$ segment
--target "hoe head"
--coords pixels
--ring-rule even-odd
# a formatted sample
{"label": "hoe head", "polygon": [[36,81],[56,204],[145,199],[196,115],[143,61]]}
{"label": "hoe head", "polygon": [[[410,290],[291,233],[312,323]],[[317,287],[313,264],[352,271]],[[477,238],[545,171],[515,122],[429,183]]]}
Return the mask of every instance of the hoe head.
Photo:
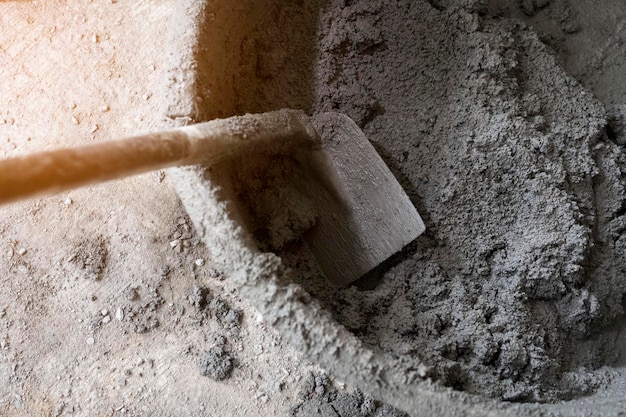
{"label": "hoe head", "polygon": [[312,117],[312,123],[321,139],[322,148],[314,152],[310,166],[325,190],[333,190],[326,193],[319,193],[314,197],[320,217],[315,226],[305,235],[305,239],[327,277],[340,285],[348,285],[380,264],[419,236],[425,229],[422,219],[399,183],[358,126],[347,116],[337,113],[325,113]]}

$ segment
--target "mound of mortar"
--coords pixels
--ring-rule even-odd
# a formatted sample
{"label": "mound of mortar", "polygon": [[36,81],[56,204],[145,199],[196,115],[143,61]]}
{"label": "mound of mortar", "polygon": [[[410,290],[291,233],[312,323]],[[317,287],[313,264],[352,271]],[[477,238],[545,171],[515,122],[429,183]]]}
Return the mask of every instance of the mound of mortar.
{"label": "mound of mortar", "polygon": [[[264,4],[244,2],[233,9],[224,4],[195,2],[199,48],[178,59],[172,70],[173,92],[180,96],[167,115],[197,120],[248,112],[296,106],[312,112],[341,111],[356,119],[396,175],[426,221],[427,233],[375,273],[348,289],[338,289],[323,280],[300,241],[273,250],[281,259],[258,253],[253,238],[236,228],[239,214],[230,217],[230,230],[211,229],[211,224],[234,213],[251,212],[250,207],[231,208],[228,187],[218,184],[203,196],[220,206],[203,215],[194,195],[183,201],[216,258],[242,287],[262,313],[307,356],[340,373],[337,378],[353,381],[368,373],[341,363],[345,351],[372,352],[373,358],[393,358],[396,373],[400,363],[408,366],[389,384],[376,372],[369,392],[410,412],[426,411],[433,403],[420,408],[393,384],[402,379],[410,387],[417,372],[420,390],[441,392],[441,386],[497,400],[517,402],[567,400],[607,385],[615,372],[609,367],[618,358],[616,321],[623,315],[622,299],[626,289],[624,249],[624,154],[606,133],[605,111],[599,102],[561,69],[551,52],[530,29],[512,21],[486,18],[479,1],[323,1],[287,4],[268,0]],[[176,180],[183,195],[215,183],[216,172],[200,173],[195,188],[182,175]],[[330,353],[307,333],[322,334],[330,328],[336,340]],[[301,313],[302,304],[326,309],[322,319]],[[366,358],[355,358],[355,368],[369,362]],[[328,324],[328,314],[343,330]],[[300,287],[315,297],[310,301]]]}
{"label": "mound of mortar", "polygon": [[[431,365],[433,378],[454,388],[499,399],[519,401],[550,401],[587,393],[605,380],[609,373],[591,371],[616,359],[612,332],[602,331],[622,312],[622,298],[625,290],[623,237],[624,159],[621,149],[606,136],[604,111],[600,103],[560,69],[551,53],[530,30],[509,21],[490,21],[465,8],[446,8],[441,12],[419,2],[406,4],[401,13],[382,6],[333,9],[342,19],[328,19],[321,41],[319,108],[343,111],[357,119],[393,168],[426,220],[428,237],[420,238],[379,281],[375,289],[362,291],[355,287],[327,299],[339,320],[371,346],[399,355],[417,355]],[[359,46],[362,26],[376,31],[375,43],[365,51]]]}

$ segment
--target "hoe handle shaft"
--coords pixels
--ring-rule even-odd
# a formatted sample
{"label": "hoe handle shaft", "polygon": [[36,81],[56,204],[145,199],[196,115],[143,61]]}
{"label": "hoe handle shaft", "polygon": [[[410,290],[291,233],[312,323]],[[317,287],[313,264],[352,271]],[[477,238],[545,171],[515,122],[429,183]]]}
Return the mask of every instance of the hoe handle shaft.
{"label": "hoe handle shaft", "polygon": [[235,117],[182,127],[174,130],[150,134],[69,149],[61,149],[8,159],[0,161],[0,204],[43,194],[55,193],[68,189],[169,167],[197,164],[212,164],[244,152],[283,153],[302,145],[314,146],[317,137],[305,114],[296,110],[280,110],[275,112]]}

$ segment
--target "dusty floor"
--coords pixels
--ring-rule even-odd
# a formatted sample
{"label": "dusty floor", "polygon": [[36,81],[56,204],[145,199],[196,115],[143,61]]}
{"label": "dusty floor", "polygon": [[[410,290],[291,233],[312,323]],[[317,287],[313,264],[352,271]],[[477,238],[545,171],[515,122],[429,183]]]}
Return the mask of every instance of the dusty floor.
{"label": "dusty floor", "polygon": [[[275,330],[266,326],[229,281],[214,269],[165,174],[161,172],[0,208],[0,414],[8,416],[39,415],[152,416],[273,415],[401,415],[396,411],[360,394],[347,395],[281,339]],[[172,31],[175,1],[80,0],[74,1],[0,1],[0,72],[4,81],[0,86],[0,157],[10,157],[42,149],[88,143],[159,129],[168,125],[161,110],[170,103],[161,93],[165,72],[163,47]],[[557,50],[562,65],[619,118],[626,94],[617,79],[622,78],[624,37],[622,20],[599,18],[623,13],[619,0],[607,2],[606,9],[591,16],[589,2],[553,1],[552,10],[539,1],[506,2],[493,0],[485,3],[488,16],[521,18],[541,31],[540,39]],[[380,113],[367,88],[366,73],[323,74],[317,79],[301,69],[312,63],[303,60],[291,62],[269,44],[254,45],[263,51],[254,68],[236,67],[243,79],[252,72],[266,81],[260,86],[242,84],[239,88],[257,88],[241,102],[235,102],[240,92],[221,91],[224,102],[205,104],[197,118],[220,116],[224,108],[255,111],[271,105],[320,110],[329,104],[328,97],[318,101],[294,81],[330,84],[329,94],[340,110],[351,114],[373,136],[390,119],[418,109],[395,108],[393,97],[380,100],[392,111],[370,124]],[[365,38],[347,37],[362,53],[360,59],[379,50],[379,33],[364,25]],[[569,408],[597,410],[593,397],[545,409],[566,416]],[[305,20],[290,22],[305,38],[292,42],[291,49],[314,35],[315,26]],[[615,406],[601,415],[615,415],[623,406],[615,395],[600,393],[596,401]],[[228,83],[206,81],[200,92],[208,97]],[[397,148],[399,166],[420,153]],[[269,73],[287,66],[286,78],[273,82]],[[249,15],[264,22],[270,12],[260,7]],[[454,1],[427,1],[433,9],[443,10]],[[333,44],[331,35],[324,47],[331,51],[347,47],[345,43]],[[286,41],[277,28],[269,27],[270,39]],[[333,2],[334,7],[357,5],[363,2]],[[423,210],[430,210],[427,199],[417,195]],[[317,13],[311,1],[302,16]],[[375,14],[382,3],[358,13]],[[421,72],[421,78],[438,77],[442,74]],[[437,193],[436,183],[420,188]],[[310,56],[310,49],[298,53],[299,58]],[[613,382],[620,385],[621,377],[614,372]],[[285,95],[285,85],[296,89]]]}
{"label": "dusty floor", "polygon": [[[1,208],[0,222],[0,316],[0,414],[4,416],[111,415],[197,416],[202,415],[284,415],[294,400],[302,375],[308,371],[289,347],[281,345],[275,332],[262,324],[231,287],[216,274],[194,235],[173,191],[164,181],[161,173],[149,175]],[[162,49],[174,1],[84,1],[0,2],[0,42],[2,115],[0,119],[0,155],[7,157],[62,145],[67,146],[121,137],[157,129],[162,124],[159,99],[154,93],[162,79]],[[231,379],[218,383],[200,374],[197,358],[216,344],[216,336],[225,336],[236,365]],[[196,285],[208,289],[216,301],[214,310],[199,311],[190,300]],[[243,309],[242,323],[230,324],[214,318]]]}

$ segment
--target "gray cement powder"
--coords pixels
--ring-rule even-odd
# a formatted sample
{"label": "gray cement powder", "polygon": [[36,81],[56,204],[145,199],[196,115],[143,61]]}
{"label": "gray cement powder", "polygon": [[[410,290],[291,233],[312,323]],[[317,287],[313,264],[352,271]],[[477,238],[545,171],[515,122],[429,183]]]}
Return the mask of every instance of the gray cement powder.
{"label": "gray cement powder", "polygon": [[363,283],[338,293],[302,282],[335,313],[337,319],[373,348],[401,355],[417,356],[432,366],[431,377],[453,388],[508,401],[553,401],[588,393],[608,382],[613,372],[601,366],[615,362],[617,355],[611,323],[623,314],[622,297],[626,290],[624,248],[624,154],[605,132],[605,112],[601,104],[563,71],[552,54],[532,30],[512,21],[481,17],[482,9],[473,2],[367,1],[332,1],[322,16],[315,111],[341,111],[358,122],[401,182],[427,223],[427,232],[389,265],[374,285]]}
{"label": "gray cement powder", "polygon": [[[208,77],[198,79],[200,110],[189,105],[188,113],[197,120],[288,107],[302,108],[310,112],[340,111],[355,119],[392,170],[424,218],[428,231],[376,272],[348,289],[337,289],[322,281],[305,248],[284,241],[290,227],[301,228],[293,215],[279,221],[279,234],[266,229],[266,242],[282,244],[280,255],[303,286],[369,347],[400,357],[417,357],[429,365],[428,377],[454,389],[507,401],[552,401],[576,397],[608,384],[615,371],[610,367],[621,353],[616,343],[626,290],[624,178],[626,159],[619,145],[624,143],[624,110],[616,104],[611,111],[609,129],[603,105],[563,70],[552,51],[534,30],[492,11],[506,1],[442,0],[323,0],[306,2],[242,2],[214,8],[215,21],[199,35],[219,45],[242,45],[241,49],[227,47],[219,57],[208,48],[202,51]],[[531,14],[546,8],[564,34],[578,29],[565,0],[551,1],[516,1],[522,13]],[[247,209],[270,225],[277,202],[246,196]],[[285,205],[292,190],[283,191]],[[301,203],[291,214],[301,212]]]}

